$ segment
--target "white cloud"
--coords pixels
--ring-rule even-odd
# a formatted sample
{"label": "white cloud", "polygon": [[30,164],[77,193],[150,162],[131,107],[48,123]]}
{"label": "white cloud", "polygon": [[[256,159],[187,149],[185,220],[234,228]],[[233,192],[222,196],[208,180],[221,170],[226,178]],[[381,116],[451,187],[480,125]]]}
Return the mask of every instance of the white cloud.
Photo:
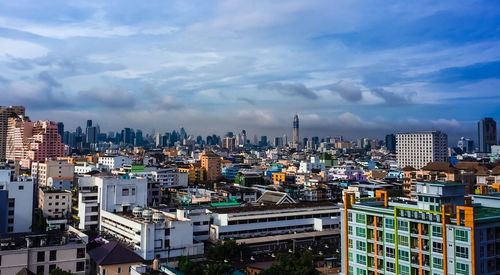
{"label": "white cloud", "polygon": [[0,37],[0,57],[4,57],[8,56],[18,58],[34,58],[43,56],[49,52],[50,50],[38,44],[31,42],[26,41]]}

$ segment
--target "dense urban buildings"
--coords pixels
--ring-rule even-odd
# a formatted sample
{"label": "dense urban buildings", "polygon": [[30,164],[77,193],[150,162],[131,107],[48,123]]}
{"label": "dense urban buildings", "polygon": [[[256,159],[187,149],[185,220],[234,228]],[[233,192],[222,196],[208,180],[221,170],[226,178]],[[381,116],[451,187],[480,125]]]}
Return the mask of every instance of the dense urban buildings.
{"label": "dense urban buildings", "polygon": [[429,132],[421,132],[399,133],[396,136],[396,148],[398,165],[401,168],[408,166],[419,169],[430,162],[441,161],[446,161],[448,157],[448,139],[446,134],[439,131],[433,131]]}

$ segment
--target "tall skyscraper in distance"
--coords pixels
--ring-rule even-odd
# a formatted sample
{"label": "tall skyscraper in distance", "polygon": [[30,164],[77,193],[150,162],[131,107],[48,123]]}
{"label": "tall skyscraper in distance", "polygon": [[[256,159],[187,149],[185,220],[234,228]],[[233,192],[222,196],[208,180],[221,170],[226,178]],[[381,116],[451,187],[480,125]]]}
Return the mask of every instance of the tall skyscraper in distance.
{"label": "tall skyscraper in distance", "polygon": [[292,140],[292,147],[294,148],[298,148],[300,140],[299,139],[299,119],[298,114],[295,114],[294,119],[293,117],[293,121]]}
{"label": "tall skyscraper in distance", "polygon": [[478,123],[478,140],[479,152],[487,153],[491,152],[491,146],[497,144],[497,135],[496,122],[493,118],[487,117],[482,119]]}
{"label": "tall skyscraper in distance", "polygon": [[24,116],[25,114],[25,108],[22,106],[0,106],[0,160],[6,160],[7,140],[8,122],[8,118],[12,116]]}
{"label": "tall skyscraper in distance", "polygon": [[396,151],[396,136],[393,134],[389,134],[385,136],[385,146],[387,150],[391,153],[395,153]]}
{"label": "tall skyscraper in distance", "polygon": [[64,134],[64,123],[62,122],[58,122],[57,125],[58,133],[61,137],[61,139],[63,138]]}

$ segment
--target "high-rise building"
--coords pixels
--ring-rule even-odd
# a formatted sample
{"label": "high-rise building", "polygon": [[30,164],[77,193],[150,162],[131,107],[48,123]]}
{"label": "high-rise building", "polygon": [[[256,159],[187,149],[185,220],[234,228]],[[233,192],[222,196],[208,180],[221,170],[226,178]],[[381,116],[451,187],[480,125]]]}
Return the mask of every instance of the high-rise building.
{"label": "high-rise building", "polygon": [[447,135],[439,131],[428,131],[426,132],[420,132],[398,133],[396,136],[396,144],[397,160],[399,167],[403,168],[409,166],[419,169],[431,162],[442,161],[446,161],[448,158],[448,142]]}
{"label": "high-rise building", "polygon": [[482,119],[478,123],[478,140],[479,152],[487,153],[491,152],[491,146],[497,144],[497,136],[496,121],[492,118],[487,117]]}
{"label": "high-rise building", "polygon": [[64,146],[57,131],[57,125],[55,122],[47,121],[39,121],[33,122],[21,117],[9,118],[7,140],[7,148],[6,159],[14,161],[18,161],[22,167],[29,168],[32,161],[43,161],[47,158],[54,158],[64,156]]}
{"label": "high-rise building", "polygon": [[[416,184],[417,200],[389,199],[386,191],[377,190],[375,201],[356,202],[355,192],[344,193],[344,210],[342,214],[342,275],[358,274],[464,274],[500,274],[499,257],[494,248],[500,228],[500,197],[496,195],[466,197],[464,184],[448,182],[420,182]],[[498,233],[495,241],[495,232]]]}
{"label": "high-rise building", "polygon": [[292,148],[298,148],[299,146],[300,141],[299,138],[299,119],[297,114],[295,114],[293,121],[292,140]]}
{"label": "high-rise building", "polygon": [[385,136],[385,146],[387,150],[391,153],[396,153],[396,136],[393,134],[389,134]]}
{"label": "high-rise building", "polygon": [[213,152],[211,151],[204,151],[202,155],[201,156],[201,167],[203,168],[204,172],[204,176],[205,180],[210,182],[213,181],[217,180],[221,175],[221,157]]}
{"label": "high-rise building", "polygon": [[229,150],[229,151],[233,151],[235,149],[236,145],[236,140],[234,136],[227,136],[223,138],[222,147]]}
{"label": "high-rise building", "polygon": [[136,130],[135,137],[135,146],[143,146],[144,142],[143,138],[143,134],[142,130]]}
{"label": "high-rise building", "polygon": [[25,114],[25,108],[22,106],[0,106],[0,160],[5,160],[6,158],[7,140],[8,122],[8,118],[14,116],[24,116]]}
{"label": "high-rise building", "polygon": [[462,137],[461,137],[459,141],[457,143],[457,147],[461,149],[463,153],[473,153],[475,148],[474,147],[474,141],[470,139]]}
{"label": "high-rise building", "polygon": [[99,131],[97,130],[100,128],[93,126],[87,128],[86,141],[87,144],[94,144],[98,142]]}

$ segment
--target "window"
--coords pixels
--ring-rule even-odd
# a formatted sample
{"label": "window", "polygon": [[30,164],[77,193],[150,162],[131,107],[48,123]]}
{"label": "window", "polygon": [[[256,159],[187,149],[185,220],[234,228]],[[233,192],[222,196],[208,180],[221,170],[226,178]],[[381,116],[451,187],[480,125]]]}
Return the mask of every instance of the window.
{"label": "window", "polygon": [[76,265],[76,271],[81,272],[79,271],[84,271],[85,269],[85,262],[83,261],[79,261],[81,262],[77,262]]}
{"label": "window", "polygon": [[85,248],[78,248],[77,251],[77,258],[85,258]]}
{"label": "window", "polygon": [[55,264],[51,264],[50,266],[49,264],[49,275],[56,267],[56,265]]}
{"label": "window", "polygon": [[358,268],[357,271],[357,273],[355,274],[360,275],[366,275],[366,270]]}
{"label": "window", "polygon": [[57,257],[57,251],[55,250],[51,250],[49,254],[49,261],[56,261]]}
{"label": "window", "polygon": [[361,237],[366,237],[366,230],[363,228],[356,228],[356,236]]}
{"label": "window", "polygon": [[18,188],[20,190],[24,190],[24,186],[23,185],[19,185]]}
{"label": "window", "polygon": [[122,196],[129,196],[129,189],[128,188],[124,188],[123,190],[122,188]]}
{"label": "window", "polygon": [[352,222],[352,213],[348,213],[348,221]]}
{"label": "window", "polygon": [[388,228],[393,229],[394,227],[394,220],[389,218],[386,218],[385,221],[385,227]]}
{"label": "window", "polygon": [[357,263],[359,264],[366,265],[366,256],[360,255],[356,255],[357,257]]}
{"label": "window", "polygon": [[353,240],[352,239],[348,239],[348,244],[349,248],[353,248]]}
{"label": "window", "polygon": [[352,226],[348,226],[348,235],[353,235]]}
{"label": "window", "polygon": [[438,253],[442,253],[442,243],[437,242],[433,242],[432,247],[432,251]]}
{"label": "window", "polygon": [[44,275],[44,267],[42,264],[41,266],[37,266],[36,273],[38,275]]}
{"label": "window", "polygon": [[387,262],[387,271],[392,272],[394,273],[395,271],[395,264],[392,262]]}
{"label": "window", "polygon": [[395,250],[394,248],[386,247],[386,256],[390,258],[395,258]]}
{"label": "window", "polygon": [[106,270],[104,267],[102,270],[102,275],[106,275]]}
{"label": "window", "polygon": [[458,262],[456,264],[456,273],[459,274],[465,275],[469,274],[469,266],[470,265]]}
{"label": "window", "polygon": [[366,243],[361,241],[356,241],[356,246],[357,250],[364,251],[366,251]]}
{"label": "window", "polygon": [[434,268],[442,269],[443,265],[443,260],[444,259],[440,258],[433,257],[433,261],[432,266]]}
{"label": "window", "polygon": [[408,251],[400,250],[399,251],[399,260],[405,261],[409,261],[409,253]]}
{"label": "window", "polygon": [[409,246],[409,238],[406,236],[398,236],[399,238],[399,245],[404,246]]}
{"label": "window", "polygon": [[469,242],[468,241],[468,231],[464,230],[455,229],[455,237],[457,241]]}
{"label": "window", "polygon": [[462,258],[468,259],[469,257],[469,251],[468,247],[456,246],[456,256]]}
{"label": "window", "polygon": [[442,237],[442,228],[439,226],[432,226],[432,236],[437,237]]}
{"label": "window", "polygon": [[401,231],[408,231],[408,222],[406,221],[398,221],[398,230]]}
{"label": "window", "polygon": [[406,265],[399,265],[399,274],[402,275],[410,275],[410,267]]}
{"label": "window", "polygon": [[37,254],[37,262],[44,262],[45,260],[45,252],[43,251],[39,251]]}
{"label": "window", "polygon": [[386,233],[386,242],[390,243],[394,243],[394,234],[390,233]]}
{"label": "window", "polygon": [[356,222],[358,223],[365,224],[366,222],[366,216],[363,214],[356,214]]}

